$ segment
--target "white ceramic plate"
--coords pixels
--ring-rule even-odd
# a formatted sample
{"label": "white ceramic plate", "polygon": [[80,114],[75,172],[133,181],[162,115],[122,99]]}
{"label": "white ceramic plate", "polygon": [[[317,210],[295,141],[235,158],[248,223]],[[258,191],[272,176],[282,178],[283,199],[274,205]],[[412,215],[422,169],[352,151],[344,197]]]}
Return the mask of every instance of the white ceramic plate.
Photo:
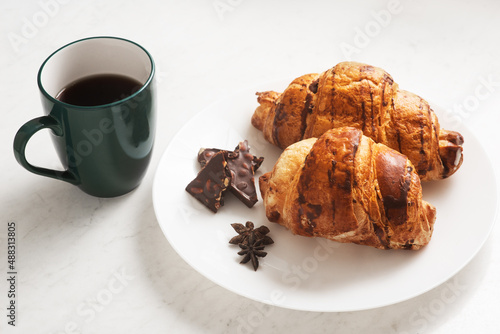
{"label": "white ceramic plate", "polygon": [[[185,261],[204,276],[223,287],[240,295],[268,304],[292,309],[312,311],[352,311],[380,307],[403,301],[424,293],[451,278],[473,258],[486,240],[494,224],[497,208],[497,192],[493,169],[484,151],[472,133],[462,125],[455,123],[452,129],[461,132],[465,139],[463,165],[457,173],[448,179],[424,184],[423,197],[437,208],[437,219],[431,243],[420,251],[386,251],[364,246],[336,243],[324,239],[295,236],[283,227],[267,221],[259,192],[259,201],[251,210],[228,192],[225,197],[225,204],[215,215],[186,192],[185,187],[196,175],[200,168],[196,160],[200,147],[232,149],[242,140],[248,139],[253,155],[266,157],[256,177],[271,170],[281,151],[264,140],[262,134],[251,126],[250,119],[256,104],[255,89],[242,91],[207,108],[190,120],[175,136],[161,158],[153,184],[153,202],[158,221],[164,234],[172,246]],[[230,223],[244,223],[250,219],[256,226],[267,225],[276,244],[266,246],[267,257],[261,259],[259,269],[255,272],[249,264],[241,266],[238,246],[228,244],[229,239],[236,234]],[[259,87],[260,90],[283,89],[287,86],[281,83]],[[446,127],[445,116],[441,126]]]}

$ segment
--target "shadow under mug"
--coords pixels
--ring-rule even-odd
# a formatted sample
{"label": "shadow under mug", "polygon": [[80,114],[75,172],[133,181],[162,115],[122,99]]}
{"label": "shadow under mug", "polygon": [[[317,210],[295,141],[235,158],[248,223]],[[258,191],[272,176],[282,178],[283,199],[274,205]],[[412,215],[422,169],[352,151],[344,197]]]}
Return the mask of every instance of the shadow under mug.
{"label": "shadow under mug", "polygon": [[[25,169],[36,174],[68,182],[75,185],[88,194],[99,197],[113,197],[125,194],[136,188],[141,182],[148,168],[154,142],[156,121],[154,76],[155,68],[152,57],[146,50],[136,43],[118,37],[92,37],[73,42],[62,47],[50,55],[42,65],[38,73],[38,84],[45,116],[38,117],[27,122],[18,131],[14,140],[14,154],[16,159]],[[125,98],[107,104],[95,106],[78,106],[59,101],[55,96],[67,85],[82,78],[101,74],[115,74],[129,77],[138,81],[141,85]],[[35,166],[28,162],[25,155],[26,144],[37,131],[49,128],[55,148],[65,170],[61,171]]]}

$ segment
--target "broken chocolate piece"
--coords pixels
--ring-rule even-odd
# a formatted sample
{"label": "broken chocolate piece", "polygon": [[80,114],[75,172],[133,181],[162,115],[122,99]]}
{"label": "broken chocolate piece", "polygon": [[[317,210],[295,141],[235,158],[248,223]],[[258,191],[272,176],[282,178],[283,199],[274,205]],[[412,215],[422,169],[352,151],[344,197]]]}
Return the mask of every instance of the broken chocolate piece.
{"label": "broken chocolate piece", "polygon": [[187,193],[188,192],[212,211],[216,213],[223,204],[223,193],[229,185],[231,177],[230,173],[227,167],[227,162],[225,156],[225,151],[220,151],[212,156],[210,160],[198,174],[196,178],[190,182],[186,188]]}
{"label": "broken chocolate piece", "polygon": [[257,196],[254,177],[254,169],[252,163],[253,159],[253,155],[249,153],[249,149],[248,142],[245,140],[238,145],[234,152],[229,152],[227,162],[229,170],[231,174],[231,178],[229,190],[248,207],[251,208],[258,201]]}
{"label": "broken chocolate piece", "polygon": [[[203,148],[199,150],[197,159],[203,170],[209,166],[214,158],[224,161],[224,166],[214,164],[212,168],[212,173],[215,173],[217,168],[220,168],[219,172],[225,175],[229,179],[227,187],[221,189],[220,194],[213,203],[207,197],[200,188],[200,181],[194,182],[195,180],[185,189],[216,213],[219,207],[223,205],[223,192],[228,189],[241,201],[249,208],[253,207],[258,200],[256,190],[254,175],[255,171],[260,167],[264,159],[263,157],[258,157],[251,155],[247,139],[237,145],[234,151],[229,151],[215,148],[205,149]],[[203,173],[199,172],[199,176]],[[223,167],[224,171],[221,171]]]}
{"label": "broken chocolate piece", "polygon": [[198,157],[197,159],[201,166],[201,168],[204,168],[205,166],[212,157],[219,152],[224,150],[213,148],[209,149],[201,148],[198,153]]}
{"label": "broken chocolate piece", "polygon": [[249,208],[253,207],[258,200],[256,190],[254,176],[255,171],[260,167],[264,159],[263,157],[259,157],[253,156],[250,152],[250,148],[246,139],[238,144],[234,151],[227,151],[215,148],[205,149],[200,149],[198,156],[198,161],[203,169],[216,154],[220,152],[224,152],[227,163],[227,166],[231,174],[231,180],[228,189]]}
{"label": "broken chocolate piece", "polygon": [[[199,150],[198,157],[198,161],[200,164],[202,168],[206,165],[206,164],[213,156],[214,155],[219,152],[223,150],[215,148],[214,148],[203,148]],[[258,169],[261,165],[264,159],[263,157],[259,157],[255,156],[252,155],[252,162],[253,170],[254,172],[258,170]],[[228,155],[229,154],[233,152],[227,151]],[[238,150],[238,145],[234,151]]]}
{"label": "broken chocolate piece", "polygon": [[257,171],[257,170],[261,165],[263,163],[264,157],[260,157],[254,156],[252,154],[252,164],[254,172]]}

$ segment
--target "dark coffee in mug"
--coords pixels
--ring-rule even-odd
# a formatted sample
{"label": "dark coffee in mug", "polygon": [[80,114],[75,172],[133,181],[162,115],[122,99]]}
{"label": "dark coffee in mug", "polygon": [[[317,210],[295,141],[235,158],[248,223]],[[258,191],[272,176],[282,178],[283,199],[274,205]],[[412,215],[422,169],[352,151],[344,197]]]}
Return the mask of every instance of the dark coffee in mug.
{"label": "dark coffee in mug", "polygon": [[[136,188],[144,177],[151,158],[155,135],[156,113],[156,92],[154,82],[155,67],[152,57],[143,47],[131,41],[117,37],[100,36],[87,38],[70,43],[53,52],[42,64],[38,73],[37,82],[40,90],[44,115],[34,118],[22,125],[16,134],[13,145],[15,158],[24,168],[33,173],[63,181],[75,185],[88,194],[99,197],[113,197],[125,194]],[[43,129],[48,129],[56,151],[64,169],[51,169],[33,165],[26,159],[25,152],[27,143],[34,134]]]}
{"label": "dark coffee in mug", "polygon": [[58,100],[72,105],[83,106],[97,106],[107,104],[121,100],[131,95],[140,89],[142,85],[139,81],[123,75],[113,74],[98,74],[81,78],[69,84],[60,91],[56,96]]}

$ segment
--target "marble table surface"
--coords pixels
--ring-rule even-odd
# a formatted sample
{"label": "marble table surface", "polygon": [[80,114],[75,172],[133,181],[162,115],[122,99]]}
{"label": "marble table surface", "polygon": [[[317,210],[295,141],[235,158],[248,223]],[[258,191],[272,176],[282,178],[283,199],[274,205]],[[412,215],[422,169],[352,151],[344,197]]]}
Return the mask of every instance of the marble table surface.
{"label": "marble table surface", "polygon": [[[365,1],[317,1],[207,0],[173,1],[143,0],[139,2],[101,1],[40,0],[36,1],[3,1],[0,5],[1,38],[0,43],[0,96],[2,101],[0,131],[0,210],[2,223],[0,229],[0,283],[0,333],[329,333],[497,333],[500,328],[500,234],[496,225],[481,250],[464,268],[446,282],[423,294],[397,304],[363,311],[331,313],[308,312],[268,306],[238,295],[215,284],[190,267],[173,249],[161,231],[152,205],[152,185],[160,157],[180,127],[205,107],[243,89],[274,80],[291,79],[306,73],[323,71],[344,60],[360,61],[385,68],[401,86],[444,108],[449,116],[460,120],[473,132],[487,153],[495,170],[500,168],[500,140],[497,136],[500,122],[500,2],[492,0],[464,1],[411,1],[397,0]],[[42,114],[36,78],[39,66],[53,50],[76,39],[100,35],[120,36],[138,42],[150,51],[157,63],[158,128],[153,159],[143,183],[134,191],[122,197],[107,199],[91,197],[69,184],[30,174],[16,163],[12,150],[13,136],[23,123]],[[35,164],[52,168],[60,166],[47,132],[43,131],[34,136],[27,149],[29,159]],[[15,328],[9,324],[9,272],[7,259],[8,225],[15,222],[16,242]],[[454,298],[448,298],[450,289],[454,289]],[[490,182],[500,185],[498,176]],[[476,196],[482,197],[479,185]]]}

